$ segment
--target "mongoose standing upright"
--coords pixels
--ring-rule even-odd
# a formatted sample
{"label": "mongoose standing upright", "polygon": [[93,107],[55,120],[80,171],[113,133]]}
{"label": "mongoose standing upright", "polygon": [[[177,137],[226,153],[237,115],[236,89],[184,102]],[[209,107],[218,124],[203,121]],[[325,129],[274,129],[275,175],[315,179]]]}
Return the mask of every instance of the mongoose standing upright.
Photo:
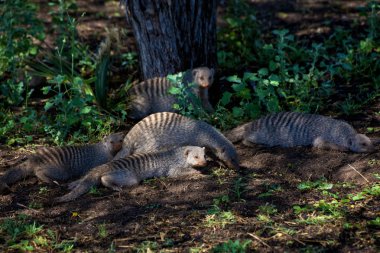
{"label": "mongoose standing upright", "polygon": [[282,112],[269,115],[254,121],[237,127],[226,134],[227,138],[234,142],[242,140],[244,144],[249,146],[253,143],[269,146],[296,147],[294,146],[311,146],[324,149],[334,149],[344,151],[350,150],[354,152],[369,152],[375,149],[369,138],[362,134],[358,134],[352,126],[345,122],[320,115],[295,112]]}
{"label": "mongoose standing upright", "polygon": [[230,168],[239,168],[238,156],[232,143],[227,139],[220,132],[210,125],[202,121],[192,119],[175,113],[167,112],[162,112],[148,116],[136,124],[128,133],[124,139],[122,150],[116,155],[114,159],[122,158],[135,153],[142,153],[153,152],[157,150],[168,149],[181,146],[188,145],[200,146],[208,148],[222,161]]}
{"label": "mongoose standing upright", "polygon": [[[131,99],[130,102],[130,108],[127,116],[133,119],[141,119],[151,114],[158,112],[175,112],[173,105],[177,102],[176,97],[169,93],[169,89],[174,85],[165,77],[156,77],[144,81],[132,86],[128,93]],[[186,71],[183,77],[183,81],[185,85],[189,85],[194,82],[194,86],[192,86],[191,91],[195,95],[200,98],[203,108],[210,112],[214,111],[211,104],[210,104],[208,96],[208,90],[211,86],[214,80],[214,70],[207,67],[201,67]]]}
{"label": "mongoose standing upright", "polygon": [[125,134],[120,132],[112,134],[104,138],[101,142],[94,144],[89,144],[81,146],[74,146],[42,148],[37,150],[35,154],[32,154],[27,157],[27,160],[17,166],[6,171],[5,174],[0,177],[0,193],[9,188],[8,184],[12,184],[21,179],[34,174],[42,181],[48,183],[52,183],[56,180],[65,180],[78,177],[82,175],[89,170],[99,165],[106,163],[111,160],[121,148],[123,139]]}
{"label": "mongoose standing upright", "polygon": [[147,178],[168,176],[166,177],[178,177],[188,175],[199,174],[199,172],[192,167],[203,167],[207,165],[204,148],[193,146],[185,146],[174,149],[147,154],[143,153],[136,154],[107,163],[99,166],[90,171],[82,178],[69,184],[69,188],[73,191],[55,200],[58,202],[66,202],[72,200],[85,193],[92,187],[102,184],[107,187],[119,191],[124,186],[132,186]]}

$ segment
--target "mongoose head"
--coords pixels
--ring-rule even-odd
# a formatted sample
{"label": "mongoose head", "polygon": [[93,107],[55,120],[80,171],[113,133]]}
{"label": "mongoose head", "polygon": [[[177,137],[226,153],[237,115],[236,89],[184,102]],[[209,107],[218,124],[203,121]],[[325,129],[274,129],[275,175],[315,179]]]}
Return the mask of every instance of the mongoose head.
{"label": "mongoose head", "polygon": [[357,134],[353,137],[348,140],[349,148],[351,151],[360,153],[365,152],[370,152],[374,150],[375,149],[373,144],[369,138],[366,135],[362,134]]}
{"label": "mongoose head", "polygon": [[239,166],[239,161],[238,156],[235,149],[228,147],[224,147],[220,149],[217,149],[216,152],[216,156],[225,163],[226,166],[233,169],[237,169],[241,166]]}
{"label": "mongoose head", "polygon": [[214,70],[213,68],[209,69],[208,67],[200,67],[192,70],[193,82],[199,86],[205,88],[210,88],[214,80]]}
{"label": "mongoose head", "polygon": [[203,147],[189,146],[185,149],[184,153],[187,163],[191,165],[193,167],[203,167],[207,165],[207,163],[205,155],[205,148]]}
{"label": "mongoose head", "polygon": [[123,141],[125,134],[126,133],[120,132],[116,133],[114,133],[108,136],[104,137],[104,139],[103,140],[107,148],[114,157],[118,151],[119,152],[121,150]]}

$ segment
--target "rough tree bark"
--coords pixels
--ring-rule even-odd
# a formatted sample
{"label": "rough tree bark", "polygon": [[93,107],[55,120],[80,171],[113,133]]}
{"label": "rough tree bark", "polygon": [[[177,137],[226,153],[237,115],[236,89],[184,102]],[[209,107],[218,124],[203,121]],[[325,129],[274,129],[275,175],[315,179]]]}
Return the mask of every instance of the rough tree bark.
{"label": "rough tree bark", "polygon": [[216,16],[217,0],[180,0],[176,1],[168,0],[125,0],[127,21],[131,24],[138,45],[141,71],[144,79],[160,76],[165,76],[170,73],[174,73],[195,67],[203,66],[216,67]]}

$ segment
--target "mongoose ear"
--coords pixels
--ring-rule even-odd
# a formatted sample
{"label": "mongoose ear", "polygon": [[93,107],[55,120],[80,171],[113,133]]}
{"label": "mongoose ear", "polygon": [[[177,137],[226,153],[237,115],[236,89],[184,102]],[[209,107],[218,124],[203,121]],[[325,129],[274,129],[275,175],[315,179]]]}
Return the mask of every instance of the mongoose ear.
{"label": "mongoose ear", "polygon": [[187,157],[190,152],[189,148],[188,150],[187,148],[184,153],[185,157],[186,155]]}
{"label": "mongoose ear", "polygon": [[192,71],[192,76],[195,77],[196,77],[196,76],[198,72],[199,71],[195,69],[193,70]]}

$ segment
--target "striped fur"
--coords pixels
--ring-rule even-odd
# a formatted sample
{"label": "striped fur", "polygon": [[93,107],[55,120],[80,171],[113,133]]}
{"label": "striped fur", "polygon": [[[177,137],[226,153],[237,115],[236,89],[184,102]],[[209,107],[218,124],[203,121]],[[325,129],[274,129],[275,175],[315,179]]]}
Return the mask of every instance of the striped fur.
{"label": "striped fur", "polygon": [[[170,88],[173,84],[165,77],[156,77],[142,82],[135,85],[131,88],[128,95],[131,97],[128,116],[133,119],[140,119],[157,112],[174,112],[173,106],[176,102],[176,98],[168,92]],[[213,82],[214,70],[206,67],[200,67],[186,72],[183,79],[186,84],[193,82],[197,85],[191,91],[199,97],[204,108],[209,111],[214,111],[210,103],[209,104],[208,91]]]}
{"label": "striped fur", "polygon": [[243,144],[249,145],[253,143],[269,146],[296,147],[294,146],[313,146],[319,148],[335,149],[344,151],[349,150],[356,152],[368,152],[373,151],[374,147],[369,138],[362,134],[358,134],[354,128],[346,122],[319,115],[294,112],[283,112],[272,114],[238,127],[234,129],[227,134],[227,138],[235,142],[243,139]]}
{"label": "striped fur", "polygon": [[122,141],[124,137],[124,133],[116,133],[104,138],[102,142],[80,146],[52,147],[49,148],[45,147],[37,150],[36,153],[28,156],[26,161],[6,171],[4,175],[0,177],[0,192],[1,192],[9,188],[8,184],[12,184],[28,176],[35,175],[44,182],[48,183],[52,183],[56,180],[65,180],[78,177],[82,175],[89,170],[97,166],[105,163],[111,160],[122,147]]}
{"label": "striped fur", "polygon": [[147,154],[145,153],[135,154],[124,158],[118,159],[97,167],[90,171],[87,175],[80,179],[71,183],[69,187],[72,191],[65,195],[55,200],[58,202],[66,202],[74,199],[87,192],[90,188],[101,184],[114,190],[121,190],[121,187],[136,185],[141,181],[148,178],[165,176],[170,177],[176,177],[200,173],[192,167],[202,167],[207,165],[204,148],[193,146],[182,147],[165,151]]}
{"label": "striped fur", "polygon": [[148,116],[136,124],[129,132],[124,139],[122,149],[115,157],[115,159],[121,158],[136,153],[154,152],[160,150],[187,145],[200,146],[208,148],[222,161],[230,168],[238,168],[239,164],[238,157],[235,148],[230,141],[223,136],[220,132],[210,125],[202,121],[191,119],[175,113],[167,112],[162,112]]}

